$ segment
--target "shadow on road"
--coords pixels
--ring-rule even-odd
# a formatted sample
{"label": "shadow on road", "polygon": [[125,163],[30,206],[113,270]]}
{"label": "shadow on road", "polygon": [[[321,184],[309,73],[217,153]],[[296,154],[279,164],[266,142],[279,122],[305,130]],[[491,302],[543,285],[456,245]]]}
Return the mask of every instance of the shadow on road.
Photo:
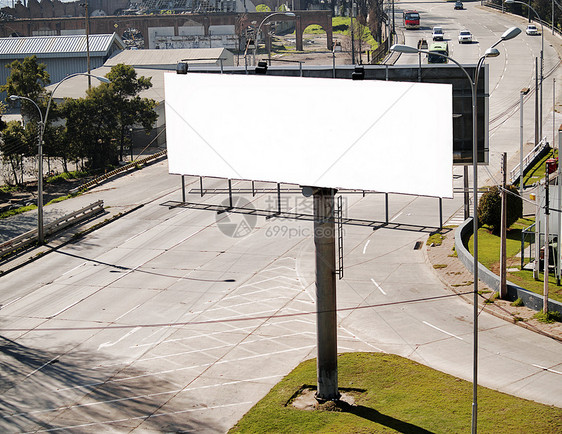
{"label": "shadow on road", "polygon": [[[187,431],[191,432],[212,431],[224,431],[224,427],[215,427],[195,420],[189,414],[205,408],[194,402],[186,406],[184,399],[182,405],[168,401],[182,391],[182,387],[172,383],[161,377],[154,376],[109,359],[98,353],[75,350],[48,351],[23,345],[0,335],[0,432],[20,432],[41,429],[59,429],[107,431],[129,431],[140,426],[141,431]],[[164,403],[166,407],[159,412]],[[41,338],[47,340],[48,335]]]}

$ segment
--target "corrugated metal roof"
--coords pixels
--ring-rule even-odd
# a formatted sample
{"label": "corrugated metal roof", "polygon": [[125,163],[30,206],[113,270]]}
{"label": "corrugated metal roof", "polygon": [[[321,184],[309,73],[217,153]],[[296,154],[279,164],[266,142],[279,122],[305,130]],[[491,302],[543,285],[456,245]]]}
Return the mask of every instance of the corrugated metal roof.
{"label": "corrugated metal roof", "polygon": [[[43,36],[21,37],[0,38],[0,57],[4,58],[8,57],[25,56],[36,54],[39,57],[50,56],[62,56],[85,55],[87,49],[86,44],[86,35],[66,35],[62,36]],[[113,34],[97,34],[89,36],[89,46],[90,54],[97,53],[108,53],[113,43],[115,43],[124,49],[124,44],[115,32]]]}
{"label": "corrugated metal roof", "polygon": [[[185,59],[190,63],[213,64],[218,64],[218,58],[226,59],[224,66],[233,66],[233,54],[224,48],[200,48],[198,49],[156,49],[126,50],[122,51],[113,56],[106,61],[105,66],[113,66],[122,63],[127,65],[138,66],[173,65],[174,69],[177,62]],[[188,61],[191,59],[209,59],[207,60],[198,60]]]}

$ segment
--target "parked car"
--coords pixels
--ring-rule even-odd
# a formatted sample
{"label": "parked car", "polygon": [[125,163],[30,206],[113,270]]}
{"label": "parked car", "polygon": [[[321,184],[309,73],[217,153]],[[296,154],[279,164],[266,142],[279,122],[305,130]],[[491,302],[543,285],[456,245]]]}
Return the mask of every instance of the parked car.
{"label": "parked car", "polygon": [[472,43],[473,39],[471,32],[467,30],[461,30],[459,33],[458,39],[459,43]]}
{"label": "parked car", "polygon": [[539,35],[539,32],[535,24],[528,24],[526,28],[526,34],[529,35]]}
{"label": "parked car", "polygon": [[443,41],[444,39],[444,35],[443,31],[441,27],[433,27],[432,38],[435,41]]}
{"label": "parked car", "polygon": [[454,7],[455,10],[463,10],[464,8],[462,1],[456,1]]}

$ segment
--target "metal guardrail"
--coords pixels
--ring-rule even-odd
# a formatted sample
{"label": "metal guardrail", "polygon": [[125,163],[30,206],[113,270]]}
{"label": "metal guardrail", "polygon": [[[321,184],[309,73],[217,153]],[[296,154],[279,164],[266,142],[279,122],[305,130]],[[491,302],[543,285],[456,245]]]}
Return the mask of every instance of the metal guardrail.
{"label": "metal guardrail", "polygon": [[[546,140],[546,136],[523,158],[523,175],[527,171],[528,167],[532,164],[534,160],[540,153],[544,151],[545,148],[549,146],[548,142]],[[520,173],[519,171],[520,163],[519,163],[509,172],[510,178],[510,182],[513,184],[519,177]]]}
{"label": "metal guardrail", "polygon": [[[494,3],[491,1],[485,1],[481,3],[483,6],[498,10],[499,11],[505,11],[505,7],[502,7],[502,4],[498,4]],[[536,17],[532,15],[531,20],[532,21],[533,21],[543,25],[545,29],[547,29],[552,32],[553,30],[550,23],[546,21],[542,20],[540,20]],[[555,27],[553,33],[555,33],[560,36],[562,35],[561,31]],[[521,15],[515,14],[513,14],[523,18],[527,18],[528,17]]]}
{"label": "metal guardrail", "polygon": [[119,168],[105,174],[75,188],[69,191],[72,195],[81,191],[87,190],[100,184],[106,180],[118,174],[135,168],[140,164],[145,164],[151,161],[159,158],[166,155],[167,151],[168,150],[164,150],[157,153],[141,159],[132,162]]}
{"label": "metal guardrail", "polygon": [[[60,231],[69,226],[98,214],[104,211],[103,205],[103,201],[99,200],[79,210],[66,215],[54,221],[44,225],[44,231],[45,235],[51,235]],[[0,244],[0,256],[7,254],[28,246],[36,242],[38,237],[36,228],[19,236]]]}

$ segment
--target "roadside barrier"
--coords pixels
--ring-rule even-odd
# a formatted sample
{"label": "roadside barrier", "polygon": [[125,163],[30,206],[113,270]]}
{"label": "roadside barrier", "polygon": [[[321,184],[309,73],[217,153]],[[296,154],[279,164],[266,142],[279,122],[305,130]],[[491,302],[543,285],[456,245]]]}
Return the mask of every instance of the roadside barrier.
{"label": "roadside barrier", "polygon": [[[81,221],[86,220],[104,211],[103,205],[103,201],[99,200],[79,210],[66,215],[54,221],[44,225],[44,234],[47,236],[59,232],[67,227],[77,223]],[[37,242],[37,229],[34,229],[19,236],[0,244],[0,257],[13,252]]]}
{"label": "roadside barrier", "polygon": [[[474,258],[467,248],[468,238],[472,235],[473,229],[473,223],[472,216],[456,228],[455,235],[455,250],[459,259],[468,270],[473,270]],[[524,306],[537,311],[541,311],[543,307],[543,296],[523,288],[509,281],[507,283],[507,301],[514,301],[519,298],[523,301]],[[490,287],[494,291],[499,291],[500,283],[500,277],[488,269],[483,265],[478,263],[478,275],[480,280]],[[562,314],[562,303],[549,299],[548,304],[549,311],[556,311]]]}
{"label": "roadside barrier", "polygon": [[138,165],[142,165],[158,159],[166,155],[168,150],[164,150],[157,153],[141,159],[136,160],[130,163],[94,179],[71,190],[70,189],[70,193],[73,194],[90,189],[117,175],[121,173],[132,169],[136,169]]}

